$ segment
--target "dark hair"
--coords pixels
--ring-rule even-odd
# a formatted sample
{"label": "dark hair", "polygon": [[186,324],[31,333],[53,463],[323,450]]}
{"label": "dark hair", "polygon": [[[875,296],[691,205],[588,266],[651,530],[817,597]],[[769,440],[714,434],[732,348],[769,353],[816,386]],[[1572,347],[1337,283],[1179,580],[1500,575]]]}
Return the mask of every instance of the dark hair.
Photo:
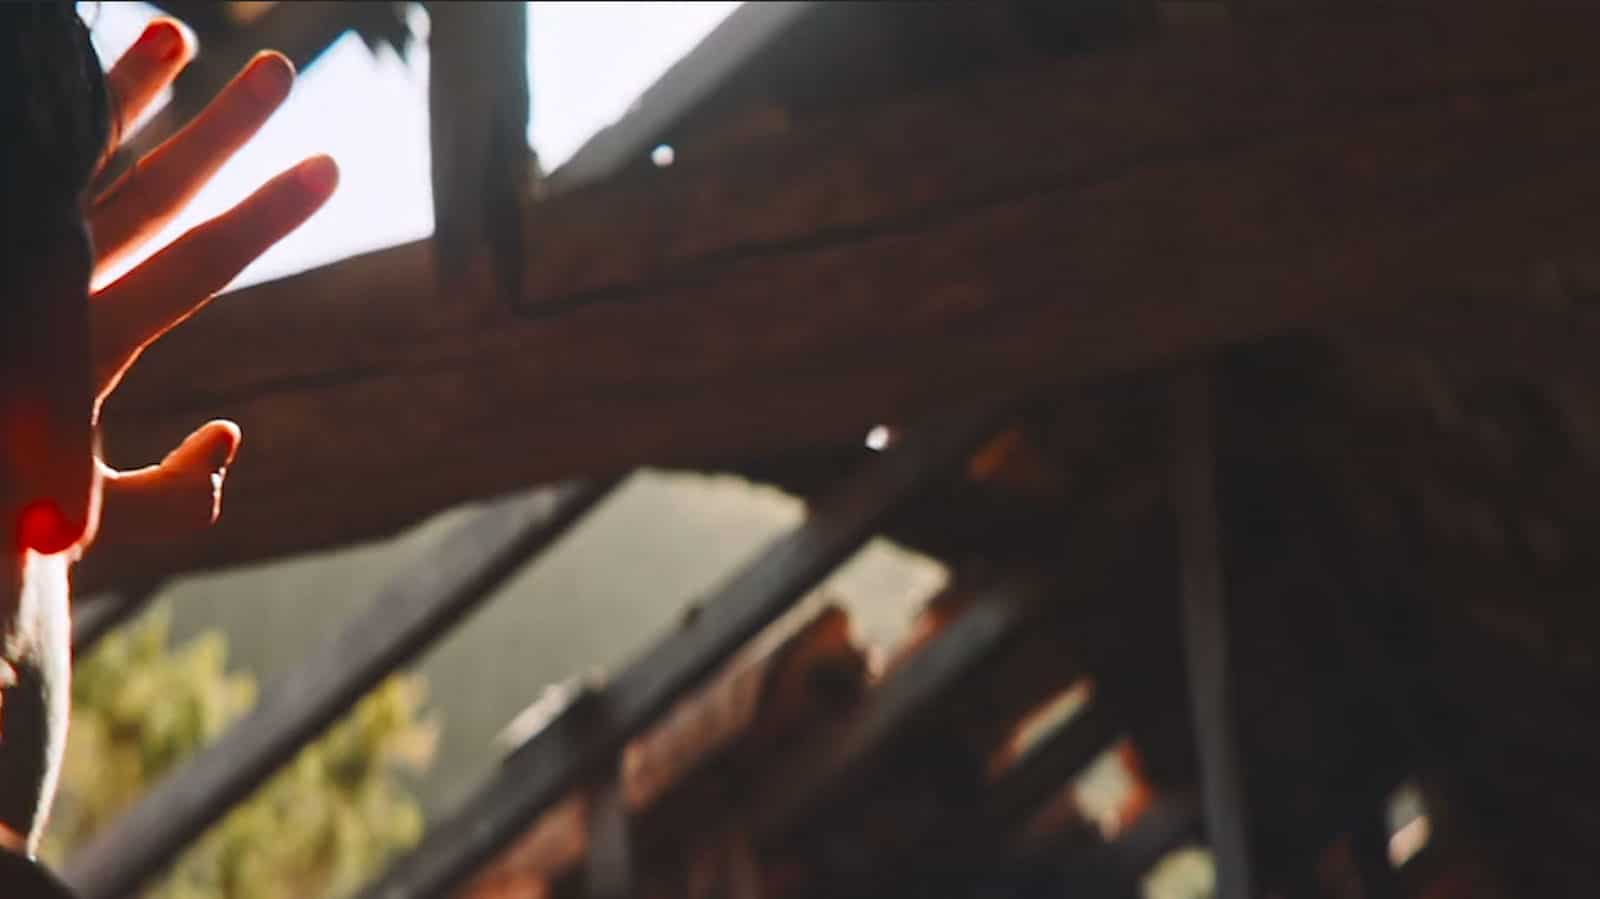
{"label": "dark hair", "polygon": [[0,371],[26,353],[26,334],[46,309],[38,308],[56,291],[39,289],[45,280],[59,280],[60,256],[79,257],[89,252],[83,221],[84,198],[92,177],[113,144],[111,98],[88,29],[69,0],[38,2],[0,2]]}
{"label": "dark hair", "polygon": [[[111,110],[106,83],[86,27],[70,1],[0,3],[0,413],[23,392],[35,391],[46,397],[44,422],[63,436],[61,471],[68,482],[28,485],[65,504],[88,494],[77,485],[89,483],[93,463],[89,427],[89,375],[87,303],[92,253],[84,220],[84,199],[91,180],[112,142]],[[48,807],[65,740],[68,639],[52,617],[46,622],[58,630],[30,637],[26,644],[4,646],[19,677],[4,693],[3,737],[0,741],[0,822],[34,842]],[[81,460],[69,451],[81,443]],[[0,500],[10,485],[0,480]]]}
{"label": "dark hair", "polygon": [[0,237],[6,240],[0,254],[11,255],[20,244],[31,244],[39,228],[80,217],[84,192],[112,142],[110,104],[104,77],[86,26],[70,1],[50,0],[46,2],[0,3],[0,206]]}

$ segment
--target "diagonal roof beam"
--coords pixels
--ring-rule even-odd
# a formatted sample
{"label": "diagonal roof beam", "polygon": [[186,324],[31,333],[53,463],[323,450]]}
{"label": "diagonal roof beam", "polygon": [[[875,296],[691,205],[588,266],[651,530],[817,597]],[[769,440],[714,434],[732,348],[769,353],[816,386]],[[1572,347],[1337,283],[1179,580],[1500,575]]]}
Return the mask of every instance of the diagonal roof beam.
{"label": "diagonal roof beam", "polygon": [[905,441],[839,485],[815,509],[804,524],[768,545],[761,555],[712,593],[686,627],[661,641],[602,690],[572,704],[519,749],[460,809],[431,828],[422,843],[361,893],[367,899],[422,899],[442,895],[477,871],[574,786],[615,761],[624,744],[715,669],[718,664],[775,619],[872,536],[900,506],[957,463],[1004,422],[1005,413],[986,405],[959,411],[908,436]]}
{"label": "diagonal roof beam", "polygon": [[492,594],[507,577],[562,536],[609,492],[610,484],[574,483],[526,494],[517,494],[490,504],[429,553],[398,573],[365,610],[299,665],[267,687],[255,709],[197,757],[166,776],[156,787],[69,861],[66,879],[84,899],[110,899],[131,893],[312,740],[359,699],[411,657],[441,637]]}
{"label": "diagonal roof beam", "polygon": [[720,87],[735,72],[768,50],[789,28],[820,7],[815,0],[766,0],[742,3],[637,99],[627,114],[590,137],[570,159],[550,174],[546,187],[555,192],[610,178],[627,166],[645,159],[661,135]]}

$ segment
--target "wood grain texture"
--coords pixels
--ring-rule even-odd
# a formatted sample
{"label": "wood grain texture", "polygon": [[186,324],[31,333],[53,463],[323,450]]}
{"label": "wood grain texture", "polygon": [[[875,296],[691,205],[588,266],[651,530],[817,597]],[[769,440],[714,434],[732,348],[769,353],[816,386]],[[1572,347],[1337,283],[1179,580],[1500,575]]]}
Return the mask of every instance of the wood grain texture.
{"label": "wood grain texture", "polygon": [[[436,297],[428,244],[402,246],[225,297],[150,352],[108,411],[107,442],[116,462],[142,465],[208,416],[232,415],[246,430],[222,523],[201,542],[141,547],[86,563],[84,586],[265,558],[384,535],[450,504],[556,478],[619,471],[640,463],[712,465],[765,452],[857,440],[873,424],[916,416],[1001,388],[1099,378],[1224,344],[1432,301],[1528,270],[1600,232],[1600,172],[1591,155],[1600,133],[1600,64],[1587,43],[1600,12],[1546,2],[1515,18],[1423,2],[1421,10],[1349,22],[1184,30],[1167,39],[960,84],[890,104],[844,111],[812,127],[556,196],[537,208],[527,233],[528,273],[517,311]],[[489,294],[488,266],[477,258],[459,290]]]}

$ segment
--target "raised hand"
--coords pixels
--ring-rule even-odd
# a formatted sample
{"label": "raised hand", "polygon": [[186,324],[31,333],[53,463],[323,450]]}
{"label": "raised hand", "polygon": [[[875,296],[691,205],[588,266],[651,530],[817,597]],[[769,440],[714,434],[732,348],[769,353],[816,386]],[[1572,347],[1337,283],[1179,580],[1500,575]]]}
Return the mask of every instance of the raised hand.
{"label": "raised hand", "polygon": [[[334,162],[326,156],[315,156],[272,178],[239,204],[191,230],[91,297],[90,316],[96,400],[95,414],[145,347],[200,308],[252,261],[310,217],[330,197],[339,176]],[[140,160],[89,207],[86,214],[96,250],[97,269],[102,271],[142,246],[167,225],[287,98],[295,76],[290,62],[278,53],[264,52],[255,57],[191,123]],[[214,420],[198,428],[158,464],[131,471],[116,471],[99,461],[104,493],[98,542],[116,542],[123,533],[179,535],[210,525],[219,514],[222,481],[242,438],[236,424]],[[175,22],[158,18],[107,74],[122,134],[191,59],[194,51]]]}

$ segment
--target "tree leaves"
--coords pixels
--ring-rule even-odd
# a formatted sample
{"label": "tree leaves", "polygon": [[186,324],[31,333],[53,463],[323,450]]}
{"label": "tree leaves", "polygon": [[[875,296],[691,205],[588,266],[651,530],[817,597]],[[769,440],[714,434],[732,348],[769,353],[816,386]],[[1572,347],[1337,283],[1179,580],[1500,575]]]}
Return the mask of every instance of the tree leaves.
{"label": "tree leaves", "polygon": [[[372,876],[392,853],[416,844],[424,828],[421,811],[404,780],[430,766],[437,737],[437,722],[425,716],[426,684],[416,675],[397,674],[388,679],[267,783],[198,840],[144,896],[153,899],[310,899],[346,894]],[[256,685],[250,674],[228,672],[226,639],[212,631],[170,648],[170,611],[162,606],[106,638],[75,666],[73,713],[61,790],[41,854],[56,866],[161,778],[215,739],[256,703]]]}

